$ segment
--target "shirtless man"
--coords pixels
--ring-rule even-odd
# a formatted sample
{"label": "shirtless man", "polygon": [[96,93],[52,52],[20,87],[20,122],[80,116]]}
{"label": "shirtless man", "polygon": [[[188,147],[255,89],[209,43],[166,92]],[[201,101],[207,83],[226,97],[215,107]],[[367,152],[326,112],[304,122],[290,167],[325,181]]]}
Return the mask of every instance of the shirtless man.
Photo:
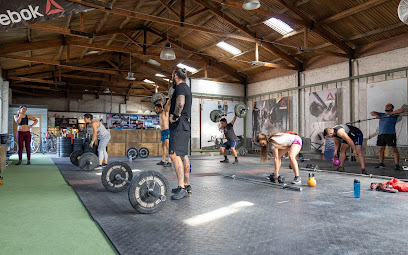
{"label": "shirtless man", "polygon": [[164,108],[160,102],[156,104],[155,105],[155,110],[157,114],[159,114],[161,130],[161,137],[162,149],[163,153],[162,160],[156,165],[162,165],[165,167],[171,167],[172,165],[170,157],[169,158],[167,164],[166,161],[166,157],[168,156],[169,144],[170,133],[169,126],[169,113],[171,101],[171,98],[169,98],[164,106]]}

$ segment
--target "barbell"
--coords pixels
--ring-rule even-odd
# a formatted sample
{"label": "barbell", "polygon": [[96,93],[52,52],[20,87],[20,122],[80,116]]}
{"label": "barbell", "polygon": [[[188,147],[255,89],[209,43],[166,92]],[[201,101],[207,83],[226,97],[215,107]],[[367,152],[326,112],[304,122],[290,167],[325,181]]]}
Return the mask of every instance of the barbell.
{"label": "barbell", "polygon": [[[243,118],[246,116],[248,109],[248,107],[243,103],[237,103],[234,108],[234,112],[227,112],[230,113],[234,113],[237,117],[241,118]],[[221,116],[221,111],[219,110],[214,110],[210,112],[210,118],[214,123],[219,122],[220,114]]]}
{"label": "barbell", "polygon": [[[159,103],[161,103],[162,106],[165,105],[166,101],[166,96],[161,92],[156,92],[156,93],[152,95],[151,100],[152,104],[155,105]],[[174,86],[171,86],[168,91],[168,97],[171,98],[175,90],[173,87]]]}
{"label": "barbell", "polygon": [[115,193],[123,191],[128,187],[128,197],[132,207],[141,213],[148,214],[159,212],[164,207],[167,200],[169,185],[167,179],[160,173],[152,170],[142,171],[133,178],[133,172],[129,165],[123,162],[111,162],[102,170],[101,180],[104,187],[108,190]]}
{"label": "barbell", "polygon": [[70,160],[72,164],[78,166],[83,170],[88,170],[86,171],[94,170],[98,165],[98,158],[95,153],[91,152],[85,152],[78,150],[77,151],[73,151],[70,155]]}

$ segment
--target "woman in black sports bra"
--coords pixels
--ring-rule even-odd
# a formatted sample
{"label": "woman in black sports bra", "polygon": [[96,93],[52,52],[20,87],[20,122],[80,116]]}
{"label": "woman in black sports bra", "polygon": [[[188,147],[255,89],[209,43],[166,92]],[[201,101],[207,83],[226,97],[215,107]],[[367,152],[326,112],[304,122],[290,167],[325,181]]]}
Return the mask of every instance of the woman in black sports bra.
{"label": "woman in black sports bra", "polygon": [[[16,135],[18,146],[18,150],[19,160],[17,164],[15,165],[20,165],[22,162],[22,158],[23,146],[25,142],[25,144],[27,155],[27,165],[31,165],[30,160],[31,153],[30,148],[31,138],[31,134],[30,129],[38,123],[38,120],[32,116],[26,115],[27,108],[24,104],[19,107],[18,114],[14,116],[15,121],[17,124],[17,135]],[[28,120],[31,120],[35,122],[30,125],[28,125]]]}

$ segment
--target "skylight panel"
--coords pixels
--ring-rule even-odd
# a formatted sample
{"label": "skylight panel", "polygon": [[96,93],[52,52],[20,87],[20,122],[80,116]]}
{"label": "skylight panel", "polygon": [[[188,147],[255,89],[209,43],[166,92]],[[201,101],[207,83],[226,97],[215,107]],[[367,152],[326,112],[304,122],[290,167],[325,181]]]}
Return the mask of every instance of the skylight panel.
{"label": "skylight panel", "polygon": [[155,76],[158,77],[166,77],[166,76],[160,73],[156,73]]}
{"label": "skylight panel", "polygon": [[198,70],[195,68],[185,65],[181,63],[177,64],[177,67],[182,68],[184,68],[188,71],[192,73],[196,73]]}
{"label": "skylight panel", "polygon": [[287,24],[279,19],[273,18],[271,18],[264,22],[263,23],[273,29],[279,33],[283,35],[286,35],[290,33],[294,32],[293,28],[292,28]]}
{"label": "skylight panel", "polygon": [[237,55],[242,53],[243,52],[239,49],[225,42],[221,42],[217,43],[217,46],[226,51],[234,55]]}
{"label": "skylight panel", "polygon": [[156,82],[146,79],[142,80],[146,83],[151,83],[152,84]]}

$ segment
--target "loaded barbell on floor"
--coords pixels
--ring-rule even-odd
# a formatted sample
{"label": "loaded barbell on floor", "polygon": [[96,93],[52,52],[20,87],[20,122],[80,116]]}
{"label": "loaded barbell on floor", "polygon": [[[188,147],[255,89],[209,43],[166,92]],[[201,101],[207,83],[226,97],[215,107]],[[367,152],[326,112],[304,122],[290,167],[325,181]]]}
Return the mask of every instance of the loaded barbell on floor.
{"label": "loaded barbell on floor", "polygon": [[[235,113],[236,116],[240,118],[244,118],[246,116],[248,109],[248,107],[243,103],[237,103],[234,108],[234,112],[227,112],[230,113]],[[221,114],[221,111],[219,110],[214,110],[210,112],[210,119],[215,123],[219,121],[219,118]]]}
{"label": "loaded barbell on floor", "polygon": [[157,212],[162,209],[167,199],[168,189],[169,185],[167,180],[161,173],[151,170],[139,172],[134,178],[132,170],[129,165],[123,162],[111,162],[103,169],[101,177],[102,182],[105,188],[110,191],[115,193],[123,191],[128,187],[128,197],[131,204],[138,212],[148,214]]}
{"label": "loaded barbell on floor", "polygon": [[70,160],[72,164],[78,166],[83,170],[88,170],[86,171],[94,170],[98,165],[98,158],[95,153],[91,152],[85,152],[81,151],[77,150],[79,151],[73,151],[70,155]]}

